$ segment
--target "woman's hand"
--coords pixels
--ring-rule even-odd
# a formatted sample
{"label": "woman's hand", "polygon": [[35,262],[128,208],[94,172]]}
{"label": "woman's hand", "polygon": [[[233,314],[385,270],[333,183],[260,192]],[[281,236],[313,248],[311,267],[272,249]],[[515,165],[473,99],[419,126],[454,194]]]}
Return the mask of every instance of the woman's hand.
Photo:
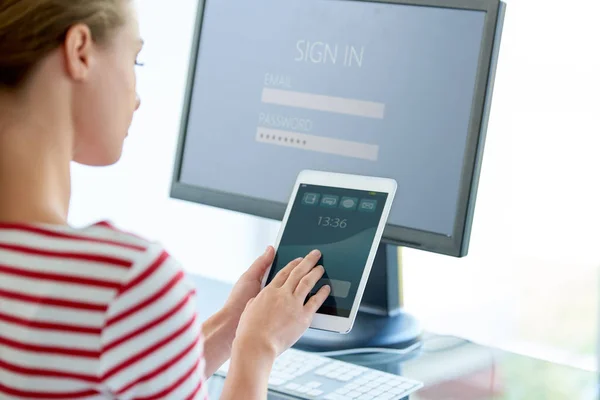
{"label": "woman's hand", "polygon": [[221,397],[226,400],[233,399],[257,399],[266,398],[268,379],[275,358],[294,344],[309,327],[314,315],[329,295],[331,289],[327,286],[323,287],[305,303],[307,297],[324,273],[322,266],[314,268],[321,256],[320,252],[314,251],[305,258],[293,261],[277,274],[271,283],[253,299],[249,301],[239,323],[234,341],[230,367]]}
{"label": "woman's hand", "polygon": [[267,357],[276,357],[293,345],[302,335],[309,328],[315,314],[329,295],[330,291],[329,285],[323,287],[305,303],[307,297],[324,273],[323,266],[314,267],[322,255],[316,250],[309,254],[306,258],[293,261],[277,274],[270,284],[266,287],[253,299],[249,301],[239,323],[234,344],[234,354],[236,349],[244,352],[251,348],[255,351],[264,352]]}
{"label": "woman's hand", "polygon": [[234,286],[223,310],[234,322],[236,330],[240,318],[249,300],[257,296],[261,289],[263,277],[266,271],[273,261],[275,254],[273,247],[269,246],[263,255],[261,255],[241,277]]}

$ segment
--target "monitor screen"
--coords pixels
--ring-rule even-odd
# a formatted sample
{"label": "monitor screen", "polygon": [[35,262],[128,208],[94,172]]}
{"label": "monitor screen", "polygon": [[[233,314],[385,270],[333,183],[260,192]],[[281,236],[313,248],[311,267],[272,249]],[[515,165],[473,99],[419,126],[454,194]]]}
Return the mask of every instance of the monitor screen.
{"label": "monitor screen", "polygon": [[[298,173],[307,169],[394,178],[398,183],[398,195],[389,219],[389,225],[447,238],[456,233],[457,214],[464,180],[465,155],[468,148],[486,19],[486,11],[382,2],[335,0],[208,0],[204,3],[198,33],[180,150],[177,181],[182,185],[220,196],[224,207],[248,212],[243,203],[264,204],[264,208],[275,207],[281,218]],[[201,192],[192,200],[204,202]],[[209,204],[222,205],[213,197]],[[272,213],[250,212],[272,217]],[[235,207],[232,197],[242,206]]]}

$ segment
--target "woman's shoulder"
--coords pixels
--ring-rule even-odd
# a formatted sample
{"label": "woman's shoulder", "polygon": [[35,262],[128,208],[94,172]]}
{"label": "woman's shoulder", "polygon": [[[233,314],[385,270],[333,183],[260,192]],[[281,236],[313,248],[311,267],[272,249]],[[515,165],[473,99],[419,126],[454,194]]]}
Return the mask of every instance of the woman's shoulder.
{"label": "woman's shoulder", "polygon": [[154,242],[135,234],[119,228],[109,221],[103,221],[82,227],[76,227],[57,225],[14,223],[0,223],[0,248],[9,246],[13,251],[20,250],[50,257],[67,258],[97,264],[103,264],[126,269],[133,269],[143,267],[159,257],[165,257],[166,251],[160,243]]}
{"label": "woman's shoulder", "polygon": [[180,269],[179,265],[168,253],[161,243],[147,239],[137,234],[122,229],[118,227],[110,221],[101,221],[80,229],[79,234],[84,235],[92,241],[111,247],[116,254],[126,255],[130,258],[132,270],[138,270],[132,274],[135,275],[146,269],[151,269],[168,265],[170,269]]}
{"label": "woman's shoulder", "polygon": [[157,246],[157,243],[151,241],[139,235],[126,230],[121,229],[111,222],[106,220],[104,220],[76,230],[78,232],[83,235],[89,236],[93,240],[104,241],[108,244],[112,244],[118,246],[142,252],[146,251],[150,247]]}
{"label": "woman's shoulder", "polygon": [[81,247],[86,244],[95,245],[99,245],[103,244],[118,247],[139,251],[145,251],[151,242],[141,237],[129,232],[120,229],[108,221],[102,221],[79,228],[66,225],[43,224],[33,223],[6,223],[0,222],[0,237],[18,239],[39,242],[49,242],[62,243],[62,245],[66,245],[70,244]]}

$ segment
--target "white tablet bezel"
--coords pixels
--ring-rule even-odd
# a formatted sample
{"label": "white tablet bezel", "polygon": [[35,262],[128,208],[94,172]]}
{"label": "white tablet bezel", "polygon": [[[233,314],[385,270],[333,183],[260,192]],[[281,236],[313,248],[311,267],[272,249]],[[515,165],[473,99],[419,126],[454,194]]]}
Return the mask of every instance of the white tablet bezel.
{"label": "white tablet bezel", "polygon": [[[391,209],[397,188],[397,182],[392,179],[343,174],[308,170],[304,170],[299,174],[289,201],[286,210],[275,244],[277,250],[286,227],[288,219],[294,204],[300,185],[304,184],[311,185],[335,187],[384,193],[388,194],[366,264],[349,317],[342,317],[316,313],[310,328],[341,333],[348,333],[352,329],[368,279]],[[263,279],[262,286],[264,288],[272,266],[267,271]]]}

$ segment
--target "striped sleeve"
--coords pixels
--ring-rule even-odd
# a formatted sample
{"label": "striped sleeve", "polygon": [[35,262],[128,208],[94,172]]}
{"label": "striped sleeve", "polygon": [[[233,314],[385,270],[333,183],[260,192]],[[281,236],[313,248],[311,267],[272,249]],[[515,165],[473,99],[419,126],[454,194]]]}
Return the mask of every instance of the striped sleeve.
{"label": "striped sleeve", "polygon": [[195,288],[186,280],[180,265],[158,245],[151,245],[145,255],[145,259],[134,266],[129,277],[120,289],[114,301],[110,304],[101,337],[102,349],[100,358],[102,383],[115,398],[121,400],[164,399],[206,399],[204,383],[204,362],[201,331],[201,325],[196,316]]}

